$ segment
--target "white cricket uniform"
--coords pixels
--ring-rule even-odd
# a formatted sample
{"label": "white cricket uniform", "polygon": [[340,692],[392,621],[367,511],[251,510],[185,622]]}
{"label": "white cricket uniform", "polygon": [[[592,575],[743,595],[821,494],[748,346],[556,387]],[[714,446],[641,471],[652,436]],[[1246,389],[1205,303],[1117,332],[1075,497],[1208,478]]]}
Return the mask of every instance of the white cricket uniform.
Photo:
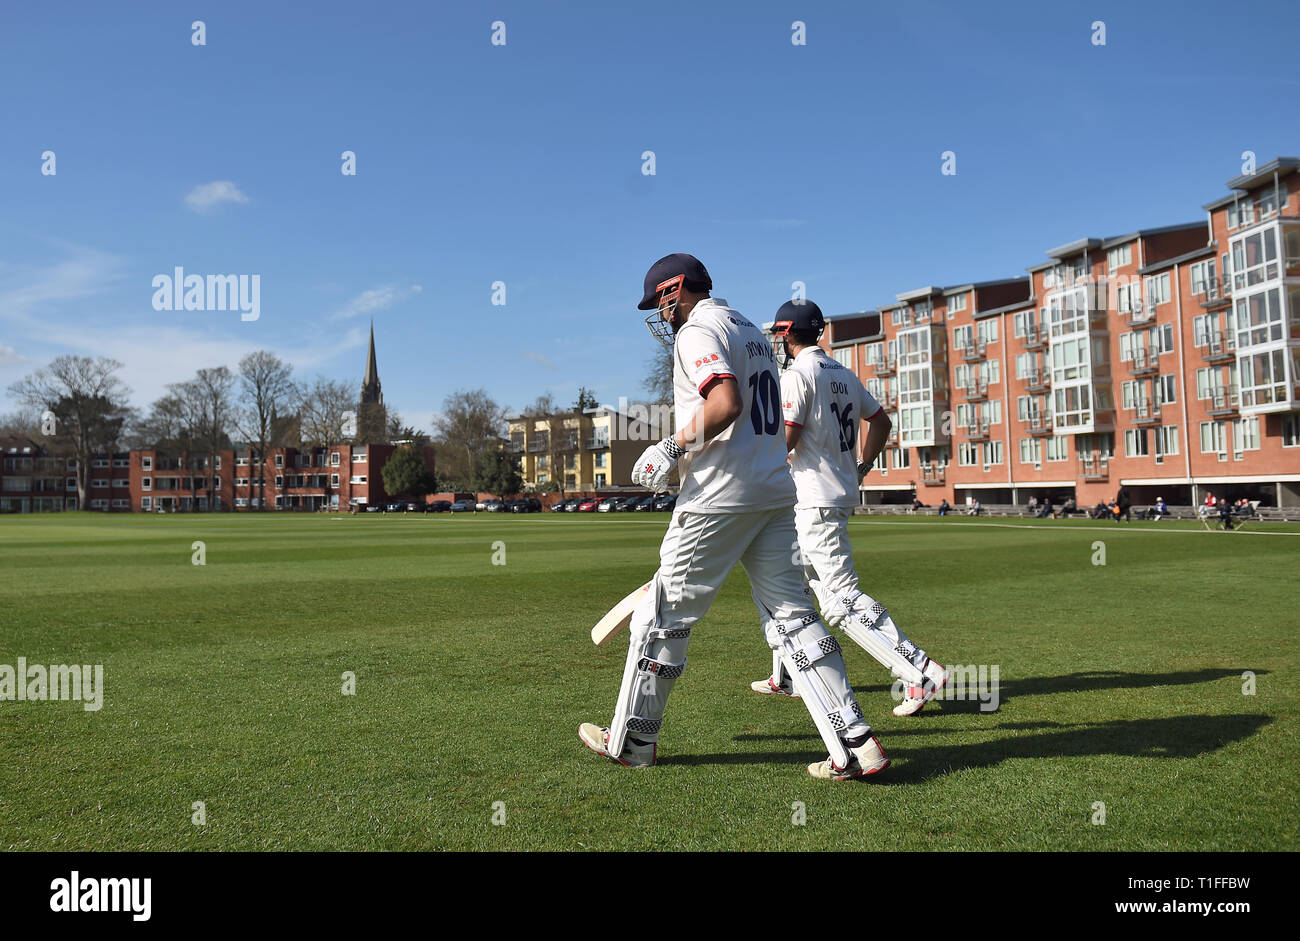
{"label": "white cricket uniform", "polygon": [[[778,656],[783,649],[801,669],[801,680],[812,694],[804,700],[833,756],[836,752],[835,735],[852,738],[869,732],[845,674],[837,641],[824,628],[805,591],[795,554],[798,545],[793,518],[794,488],[788,471],[777,369],[772,347],[760,329],[718,297],[698,301],[674,342],[674,389],[677,426],[682,428],[703,404],[702,390],[726,376],[735,380],[743,402],[742,413],[730,427],[682,459],[680,495],[660,550],[660,564],[649,590],[631,617],[628,656],[608,746],[617,753],[627,734],[644,741],[657,741],[667,698],[685,667],[691,627],[705,615],[737,561],[745,568],[768,643]],[[809,673],[820,682],[810,687]]]}
{"label": "white cricket uniform", "polygon": [[[913,685],[922,683],[921,672],[928,661],[927,655],[904,635],[881,604],[878,614],[845,619],[845,602],[851,602],[855,612],[870,611],[877,601],[860,592],[847,526],[852,507],[859,504],[858,431],[862,420],[874,418],[881,407],[855,374],[815,346],[802,348],[782,377],[784,422],[801,428],[799,440],[789,459],[797,494],[795,521],[805,581],[817,596],[824,619],[840,627],[892,672]],[[774,656],[773,676],[783,683],[783,667]]]}

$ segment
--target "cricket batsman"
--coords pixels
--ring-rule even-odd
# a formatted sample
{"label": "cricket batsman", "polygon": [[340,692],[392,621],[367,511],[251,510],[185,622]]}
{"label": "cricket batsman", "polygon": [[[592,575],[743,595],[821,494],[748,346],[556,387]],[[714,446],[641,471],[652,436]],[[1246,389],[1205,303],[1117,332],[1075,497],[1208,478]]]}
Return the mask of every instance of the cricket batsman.
{"label": "cricket batsman", "polygon": [[804,589],[800,569],[791,561],[790,548],[795,541],[794,489],[787,463],[779,384],[773,349],[760,329],[721,299],[711,297],[712,280],[698,258],[674,253],[657,261],[646,275],[639,310],[653,311],[645,320],[653,336],[673,348],[676,433],[648,448],[638,460],[631,481],[654,492],[664,492],[670,472],[680,463],[681,486],[676,507],[660,549],[660,565],[631,619],[629,649],[613,718],[608,728],[584,722],[578,733],[588,748],[629,767],[649,767],[656,762],[657,743],[668,697],[686,667],[690,636],[737,562],[745,569],[767,642],[808,709],[829,753],[827,760],[808,765],[808,773],[817,778],[840,780],[868,777],[887,768],[889,761],[861,712],[848,681],[838,642],[826,629]]}
{"label": "cricket batsman", "polygon": [[[858,485],[885,446],[893,422],[853,372],[830,357],[817,343],[826,324],[820,308],[809,300],[798,300],[785,303],[777,312],[772,334],[778,360],[785,369],[781,381],[785,441],[797,497],[794,513],[805,581],[816,595],[824,618],[838,628],[905,683],[904,698],[892,711],[898,716],[915,715],[947,683],[949,672],[904,635],[883,605],[860,590],[847,528],[848,519],[858,500]],[[774,656],[772,677],[750,684],[759,693],[793,696],[802,694],[781,658]],[[869,422],[861,465],[856,460],[857,432],[861,421]]]}

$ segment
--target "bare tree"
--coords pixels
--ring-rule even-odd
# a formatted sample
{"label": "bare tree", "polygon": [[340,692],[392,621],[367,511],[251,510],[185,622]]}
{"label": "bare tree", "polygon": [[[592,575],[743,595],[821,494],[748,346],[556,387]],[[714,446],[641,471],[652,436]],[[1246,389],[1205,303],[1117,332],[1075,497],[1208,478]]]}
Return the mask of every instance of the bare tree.
{"label": "bare tree", "polygon": [[461,484],[469,484],[473,479],[481,456],[487,448],[498,446],[503,442],[507,416],[505,410],[492,399],[484,389],[458,391],[444,399],[442,412],[434,421],[435,442],[440,446],[440,476],[452,479]]}
{"label": "bare tree", "polygon": [[90,465],[93,454],[114,450],[125,423],[135,415],[126,401],[131,392],[115,375],[124,365],[114,359],[77,356],[59,356],[48,366],[10,386],[9,391],[30,409],[52,413],[56,422],[55,442],[69,445],[78,462],[76,477],[79,507],[85,508]]}
{"label": "bare tree", "polygon": [[237,416],[237,425],[241,436],[257,447],[257,485],[259,510],[265,510],[265,485],[267,456],[270,448],[277,444],[273,420],[289,403],[294,388],[291,378],[292,367],[268,351],[257,351],[242,357],[239,366],[240,400]]}
{"label": "bare tree", "polygon": [[235,378],[227,366],[198,370],[194,381],[198,400],[201,405],[201,439],[207,458],[205,478],[209,510],[213,509],[215,502],[212,481],[212,473],[215,469],[217,453],[224,448],[229,441],[229,432],[234,415],[232,400]]}
{"label": "bare tree", "polygon": [[40,409],[31,406],[23,405],[14,411],[0,416],[0,434],[13,435],[38,439],[43,437]]}
{"label": "bare tree", "polygon": [[663,407],[671,407],[674,401],[673,384],[673,348],[664,349],[660,348],[647,363],[647,373],[643,381],[643,386],[651,400],[651,404]]}
{"label": "bare tree", "polygon": [[[349,386],[344,383],[317,376],[311,386],[298,386],[295,391],[299,434],[303,445],[318,446],[328,450],[345,439],[349,412],[355,412],[356,404]],[[325,504],[329,505],[332,490],[326,477]]]}

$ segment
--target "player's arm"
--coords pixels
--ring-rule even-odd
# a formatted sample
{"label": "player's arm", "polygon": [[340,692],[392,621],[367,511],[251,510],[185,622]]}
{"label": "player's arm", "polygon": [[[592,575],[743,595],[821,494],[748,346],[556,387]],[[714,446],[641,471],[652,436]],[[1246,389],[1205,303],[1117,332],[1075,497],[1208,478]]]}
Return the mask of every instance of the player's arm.
{"label": "player's arm", "polygon": [[812,393],[807,384],[794,370],[787,370],[781,378],[782,405],[787,453],[794,451],[800,440],[804,424],[807,422]]}
{"label": "player's arm", "polygon": [[743,412],[743,401],[736,380],[730,376],[712,377],[700,392],[705,401],[683,428],[679,429],[673,437],[674,443],[688,451],[704,445],[731,426]]}
{"label": "player's arm", "polygon": [[892,421],[883,408],[878,408],[875,414],[864,420],[867,426],[867,432],[863,447],[863,459],[858,468],[862,476],[866,475],[874,464],[885,447],[892,428]]}
{"label": "player's arm", "polygon": [[788,421],[785,425],[785,436],[787,447],[787,452],[794,451],[798,444],[802,433],[802,426]]}

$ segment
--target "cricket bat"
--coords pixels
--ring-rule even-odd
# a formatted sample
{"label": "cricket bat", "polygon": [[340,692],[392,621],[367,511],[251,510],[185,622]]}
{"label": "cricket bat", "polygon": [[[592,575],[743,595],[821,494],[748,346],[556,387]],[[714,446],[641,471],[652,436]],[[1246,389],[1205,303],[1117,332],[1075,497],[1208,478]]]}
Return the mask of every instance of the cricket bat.
{"label": "cricket bat", "polygon": [[635,608],[652,585],[648,582],[627,595],[612,608],[591,630],[591,639],[595,645],[600,646],[628,626]]}

